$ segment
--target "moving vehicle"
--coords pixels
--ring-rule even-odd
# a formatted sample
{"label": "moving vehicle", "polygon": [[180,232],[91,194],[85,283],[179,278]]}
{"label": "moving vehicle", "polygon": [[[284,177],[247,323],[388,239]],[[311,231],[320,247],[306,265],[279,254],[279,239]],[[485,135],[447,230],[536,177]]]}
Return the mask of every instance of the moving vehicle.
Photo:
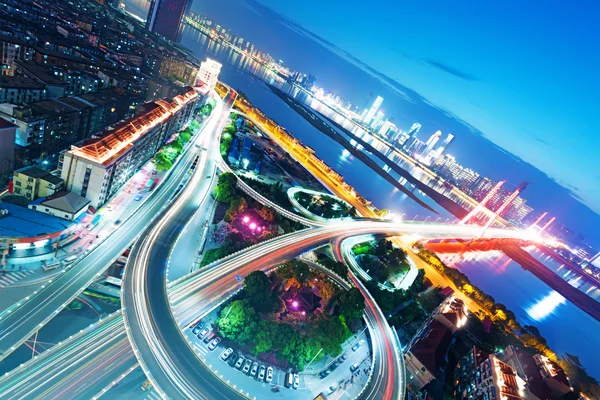
{"label": "moving vehicle", "polygon": [[244,364],[242,371],[243,373],[247,374],[250,370],[252,362],[251,360],[247,359]]}
{"label": "moving vehicle", "polygon": [[240,369],[241,369],[244,363],[245,359],[242,355],[240,355],[235,364],[235,368]]}
{"label": "moving vehicle", "polygon": [[74,255],[67,257],[61,261],[62,265],[65,266],[71,264],[76,261],[78,257]]}
{"label": "moving vehicle", "polygon": [[198,339],[201,339],[208,334],[209,330],[209,328],[208,327],[204,327],[197,335]]}
{"label": "moving vehicle", "polygon": [[139,201],[144,197],[140,194],[139,194],[135,196],[134,200],[137,201]]}
{"label": "moving vehicle", "polygon": [[213,351],[218,345],[221,341],[221,339],[220,337],[216,337],[210,342],[209,347],[208,345],[209,350]]}
{"label": "moving vehicle", "polygon": [[266,369],[264,365],[261,365],[259,369],[258,378],[258,380],[263,381],[265,377]]}
{"label": "moving vehicle", "polygon": [[359,364],[356,362],[350,366],[350,368],[351,372],[355,372],[359,367]]}
{"label": "moving vehicle", "polygon": [[272,381],[273,377],[273,369],[272,367],[268,367],[266,373],[266,379],[265,379],[267,383],[270,383]]}
{"label": "moving vehicle", "polygon": [[220,354],[220,358],[224,361],[225,361],[230,357],[233,352],[233,349],[231,348],[229,348],[225,350]]}
{"label": "moving vehicle", "polygon": [[250,376],[254,377],[255,376],[256,376],[258,369],[258,364],[257,362],[253,362],[252,367],[250,372]]}
{"label": "moving vehicle", "polygon": [[61,266],[61,262],[59,261],[54,261],[52,262],[46,263],[46,264],[42,266],[43,271],[46,272],[55,269],[59,268]]}

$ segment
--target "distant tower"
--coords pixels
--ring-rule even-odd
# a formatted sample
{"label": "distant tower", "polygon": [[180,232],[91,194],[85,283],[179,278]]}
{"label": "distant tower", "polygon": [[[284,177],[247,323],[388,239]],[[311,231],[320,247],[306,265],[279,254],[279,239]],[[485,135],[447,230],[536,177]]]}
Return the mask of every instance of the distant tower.
{"label": "distant tower", "polygon": [[182,35],[183,25],[182,21],[185,15],[188,13],[193,0],[151,0],[146,25],[146,29],[156,33],[172,41],[179,42]]}
{"label": "distant tower", "polygon": [[433,134],[428,140],[426,143],[426,147],[422,154],[422,156],[427,157],[428,155],[437,143],[439,140],[442,134],[442,132],[438,130],[438,131]]}
{"label": "distant tower", "polygon": [[421,127],[422,126],[418,123],[413,123],[413,124],[410,129],[407,133],[408,138],[405,142],[403,146],[404,149],[408,149],[413,143]]}
{"label": "distant tower", "polygon": [[454,137],[456,137],[452,134],[450,132],[440,147],[439,154],[440,152],[440,155],[447,150],[453,141]]}
{"label": "distant tower", "polygon": [[362,123],[369,124],[374,117],[377,112],[383,101],[383,99],[381,96],[377,96],[365,116]]}

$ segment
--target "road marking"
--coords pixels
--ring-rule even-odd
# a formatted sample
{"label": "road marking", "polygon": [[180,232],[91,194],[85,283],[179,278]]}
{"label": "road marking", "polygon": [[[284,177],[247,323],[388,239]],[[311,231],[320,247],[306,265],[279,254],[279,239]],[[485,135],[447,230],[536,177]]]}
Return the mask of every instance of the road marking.
{"label": "road marking", "polygon": [[14,271],[16,272],[7,272],[1,275],[0,276],[0,287],[6,287],[14,283],[23,279],[29,275],[30,275],[34,273],[34,271],[28,271],[20,272]]}

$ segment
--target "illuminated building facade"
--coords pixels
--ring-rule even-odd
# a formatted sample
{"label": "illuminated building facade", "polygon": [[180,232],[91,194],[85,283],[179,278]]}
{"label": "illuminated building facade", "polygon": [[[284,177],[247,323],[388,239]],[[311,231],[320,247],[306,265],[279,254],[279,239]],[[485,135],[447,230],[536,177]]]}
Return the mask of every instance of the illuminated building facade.
{"label": "illuminated building facade", "polygon": [[363,123],[368,124],[372,121],[376,114],[383,101],[383,99],[381,96],[377,96],[373,103],[369,109],[366,113],[362,121]]}
{"label": "illuminated building facade", "polygon": [[101,137],[89,140],[62,152],[59,161],[59,171],[65,183],[65,189],[85,197],[97,208],[103,204],[123,186],[131,176],[141,168],[157,151],[173,133],[179,131],[189,120],[195,107],[198,97],[195,91],[188,87],[186,91],[170,100],[160,100],[145,104],[141,113],[120,123],[112,129],[105,131]]}
{"label": "illuminated building facade", "polygon": [[519,400],[527,398],[526,382],[519,376],[511,366],[501,361],[496,356],[491,355],[474,346],[459,362],[455,370],[455,387],[454,398],[458,400],[482,399],[489,400]]}
{"label": "illuminated building facade", "polygon": [[207,57],[206,61],[202,62],[196,78],[196,86],[202,86],[206,91],[211,92],[214,88],[218,80],[222,64]]}

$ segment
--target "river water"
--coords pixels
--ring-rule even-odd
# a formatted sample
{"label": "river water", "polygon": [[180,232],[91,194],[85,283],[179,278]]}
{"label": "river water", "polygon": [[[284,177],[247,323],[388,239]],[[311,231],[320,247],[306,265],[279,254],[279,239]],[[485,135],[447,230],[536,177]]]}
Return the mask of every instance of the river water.
{"label": "river water", "polygon": [[[268,89],[261,79],[287,90],[286,84],[271,71],[212,40],[199,32],[186,26],[181,44],[192,50],[200,60],[210,56],[223,64],[220,79],[248,97],[251,102],[268,116],[291,132],[297,138],[316,151],[316,155],[344,177],[347,182],[378,208],[387,208],[397,215],[403,215],[407,219],[451,222],[455,220],[451,215],[426,196],[416,192],[425,202],[437,210],[438,214],[431,213],[411,200],[352,155],[339,144],[315,128]],[[596,378],[600,378],[600,364],[597,360],[600,353],[600,323],[592,318],[569,302],[544,283],[499,252],[469,255],[460,259],[450,256],[443,256],[444,261],[458,268],[470,277],[472,282],[513,311],[522,324],[535,325],[546,339],[550,347],[560,354],[567,352],[579,356],[583,364]],[[539,253],[531,251],[537,258],[569,280],[568,271],[554,261]],[[585,286],[580,288],[596,300],[600,300],[600,291],[594,287]],[[574,280],[573,285],[578,287],[579,283]],[[391,175],[398,179],[397,175],[390,171]],[[382,167],[382,162],[375,159]]]}

